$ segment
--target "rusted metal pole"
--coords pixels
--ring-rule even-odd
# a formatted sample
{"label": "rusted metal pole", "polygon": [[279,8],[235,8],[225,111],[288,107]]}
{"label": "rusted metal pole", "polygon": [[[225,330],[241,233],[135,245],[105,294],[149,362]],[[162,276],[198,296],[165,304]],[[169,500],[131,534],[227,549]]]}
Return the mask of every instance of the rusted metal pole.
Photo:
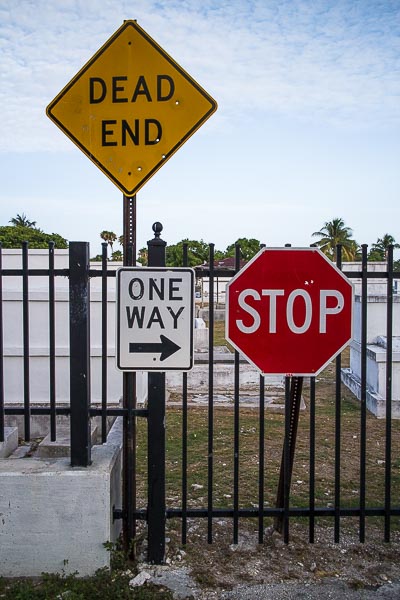
{"label": "rusted metal pole", "polygon": [[[286,413],[286,402],[285,405],[285,440],[283,449],[276,503],[276,507],[286,509],[287,513],[289,506],[289,497],[294,460],[301,400],[303,383],[304,377],[291,377],[289,397],[289,414]],[[276,517],[274,527],[280,533],[282,533],[286,521],[285,534],[285,541],[288,541],[288,537],[287,514],[285,520],[285,512],[278,517]]]}
{"label": "rusted metal pole", "polygon": [[[123,429],[123,538],[125,550],[133,560],[133,543],[136,533],[136,522],[135,518],[136,506],[136,418],[134,414],[136,407],[136,373],[123,372],[123,408],[127,411],[124,417]],[[123,195],[123,266],[136,266],[136,196],[128,197]]]}

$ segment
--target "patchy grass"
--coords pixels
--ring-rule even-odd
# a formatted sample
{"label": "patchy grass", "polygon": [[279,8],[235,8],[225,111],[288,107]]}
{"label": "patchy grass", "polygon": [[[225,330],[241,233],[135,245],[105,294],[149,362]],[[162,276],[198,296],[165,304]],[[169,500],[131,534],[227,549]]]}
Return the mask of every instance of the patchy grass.
{"label": "patchy grass", "polygon": [[139,588],[129,588],[129,581],[134,575],[122,572],[112,573],[107,569],[101,569],[94,576],[82,579],[73,575],[43,574],[42,578],[13,580],[0,577],[0,599],[5,600],[54,600],[58,599],[83,600],[172,600],[172,593],[158,586],[147,584]]}
{"label": "patchy grass", "polygon": [[[360,404],[345,387],[341,388],[341,422],[336,423],[335,408],[334,362],[319,376],[316,387],[315,466],[315,482],[314,499],[316,508],[334,507],[335,497],[335,431],[340,426],[340,506],[350,508],[360,505],[361,441],[361,417]],[[213,448],[212,457],[213,471],[212,492],[214,508],[233,508],[234,480],[234,412],[232,406],[215,406],[213,413]],[[190,406],[188,410],[188,460],[187,478],[188,508],[206,508],[208,496],[208,456],[209,424],[207,407]],[[253,408],[241,407],[239,419],[239,504],[241,508],[258,507],[259,482],[259,435],[260,429],[258,405]],[[385,456],[386,422],[368,413],[366,421],[365,494],[366,507],[383,507],[385,498]],[[303,392],[306,408],[300,414],[290,500],[290,507],[304,507],[310,505],[310,402],[308,382],[306,378]],[[266,507],[275,507],[284,436],[284,416],[266,408],[264,421],[265,437],[264,460],[264,499]],[[182,409],[175,406],[167,409],[167,472],[166,492],[168,508],[180,508],[182,504]],[[391,484],[392,504],[400,497],[400,421],[392,421],[392,451]],[[146,507],[146,439],[145,422],[138,421],[138,488],[141,508]],[[367,536],[369,527],[379,528],[383,533],[383,518],[368,517],[367,522]],[[393,531],[399,528],[399,517],[393,517],[392,522]],[[343,367],[348,363],[348,351],[342,357]],[[318,521],[332,524],[333,517]],[[358,518],[354,518],[351,522],[358,528]]]}

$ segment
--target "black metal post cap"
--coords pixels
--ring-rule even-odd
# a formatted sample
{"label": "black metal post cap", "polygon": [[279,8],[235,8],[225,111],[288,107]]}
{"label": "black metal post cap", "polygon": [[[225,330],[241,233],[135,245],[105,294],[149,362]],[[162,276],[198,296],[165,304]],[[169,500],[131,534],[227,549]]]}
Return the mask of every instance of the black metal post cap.
{"label": "black metal post cap", "polygon": [[156,238],[159,238],[163,228],[162,224],[159,222],[155,222],[152,227],[152,229],[154,233]]}

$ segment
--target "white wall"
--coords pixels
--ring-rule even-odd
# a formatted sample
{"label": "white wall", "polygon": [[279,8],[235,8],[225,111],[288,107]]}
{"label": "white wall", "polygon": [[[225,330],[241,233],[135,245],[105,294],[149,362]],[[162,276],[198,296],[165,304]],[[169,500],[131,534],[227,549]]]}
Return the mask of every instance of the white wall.
{"label": "white wall", "polygon": [[[29,277],[30,376],[31,403],[47,403],[49,399],[49,330],[48,277]],[[23,403],[23,362],[22,277],[5,277],[3,279],[4,371],[5,394],[6,403]],[[69,403],[69,279],[56,276],[55,281],[55,290],[56,386],[56,398],[58,403]],[[91,278],[90,286],[91,354],[91,369],[92,403],[100,402],[102,381],[101,376],[101,278]],[[108,309],[107,330],[108,340],[107,349],[108,403],[118,403],[122,395],[122,373],[115,368],[115,278],[108,277],[107,305]],[[48,269],[48,250],[30,250],[28,269]],[[22,267],[21,250],[3,250],[3,269],[18,269]],[[55,250],[55,269],[69,268],[68,250]],[[138,401],[143,403],[147,394],[147,378],[140,372],[137,378]],[[101,263],[95,262],[90,265],[90,269],[101,269]],[[108,269],[117,269],[121,263],[109,263]]]}
{"label": "white wall", "polygon": [[[383,296],[387,294],[387,279],[383,277],[381,278],[369,278],[367,284],[368,296]],[[349,279],[353,283],[355,295],[361,295],[361,282],[362,262],[343,262],[342,269],[345,272],[351,272],[360,273],[360,277]],[[372,273],[387,272],[387,263],[384,261],[372,261],[368,263],[368,272]],[[399,282],[395,280],[394,283],[394,293],[400,294],[400,286]]]}

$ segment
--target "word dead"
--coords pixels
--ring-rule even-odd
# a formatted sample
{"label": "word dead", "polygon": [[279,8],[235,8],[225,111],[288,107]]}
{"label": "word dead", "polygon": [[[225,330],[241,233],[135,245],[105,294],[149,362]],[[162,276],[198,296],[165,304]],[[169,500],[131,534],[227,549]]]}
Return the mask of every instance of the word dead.
{"label": "word dead", "polygon": [[[129,297],[134,301],[140,301],[140,305],[126,306],[127,323],[129,328],[149,329],[157,325],[161,330],[166,328],[165,321],[171,327],[171,319],[173,329],[178,329],[178,321],[186,306],[177,306],[177,302],[182,302],[183,298],[180,286],[183,282],[182,278],[170,278],[166,280],[162,278],[150,278],[146,282],[140,278],[136,277],[129,282],[128,291]],[[172,305],[165,304],[165,310],[161,310],[157,305],[151,305],[151,303],[159,300],[168,302]],[[142,301],[148,301],[148,305],[144,305]]]}
{"label": "word dead", "polygon": [[[173,79],[170,75],[160,74],[150,80],[141,75],[133,80],[124,75],[111,77],[108,81],[101,77],[89,77],[89,103],[94,106],[105,102],[113,104],[133,104],[146,102],[150,104],[169,101],[173,97],[175,90],[175,84]],[[148,118],[142,119],[136,118],[133,111],[131,119],[101,119],[101,143],[103,147],[112,146],[124,146],[131,145],[138,146],[142,144],[146,146],[158,144],[161,140],[163,135],[162,123],[154,118]]]}
{"label": "word dead", "polygon": [[[248,317],[246,323],[242,320],[236,320],[237,327],[241,332],[249,334],[256,332],[260,327],[265,310],[264,303],[269,304],[269,315],[267,332],[273,334],[277,333],[277,311],[284,311],[288,328],[295,334],[304,334],[310,327],[313,319],[314,308],[310,294],[305,289],[294,289],[286,298],[284,289],[262,289],[260,294],[256,289],[245,289],[239,294],[238,301],[239,306],[251,317],[251,324]],[[325,335],[327,328],[327,316],[340,314],[344,307],[344,298],[342,293],[336,290],[319,290],[319,304],[317,308],[317,316],[319,325],[318,332]],[[294,307],[296,303],[302,303],[304,310],[303,323],[295,322],[294,315]],[[253,301],[251,306],[247,301],[250,297]],[[334,306],[329,300],[334,298]],[[254,307],[255,302],[261,304]],[[261,305],[265,296],[266,301]]]}

